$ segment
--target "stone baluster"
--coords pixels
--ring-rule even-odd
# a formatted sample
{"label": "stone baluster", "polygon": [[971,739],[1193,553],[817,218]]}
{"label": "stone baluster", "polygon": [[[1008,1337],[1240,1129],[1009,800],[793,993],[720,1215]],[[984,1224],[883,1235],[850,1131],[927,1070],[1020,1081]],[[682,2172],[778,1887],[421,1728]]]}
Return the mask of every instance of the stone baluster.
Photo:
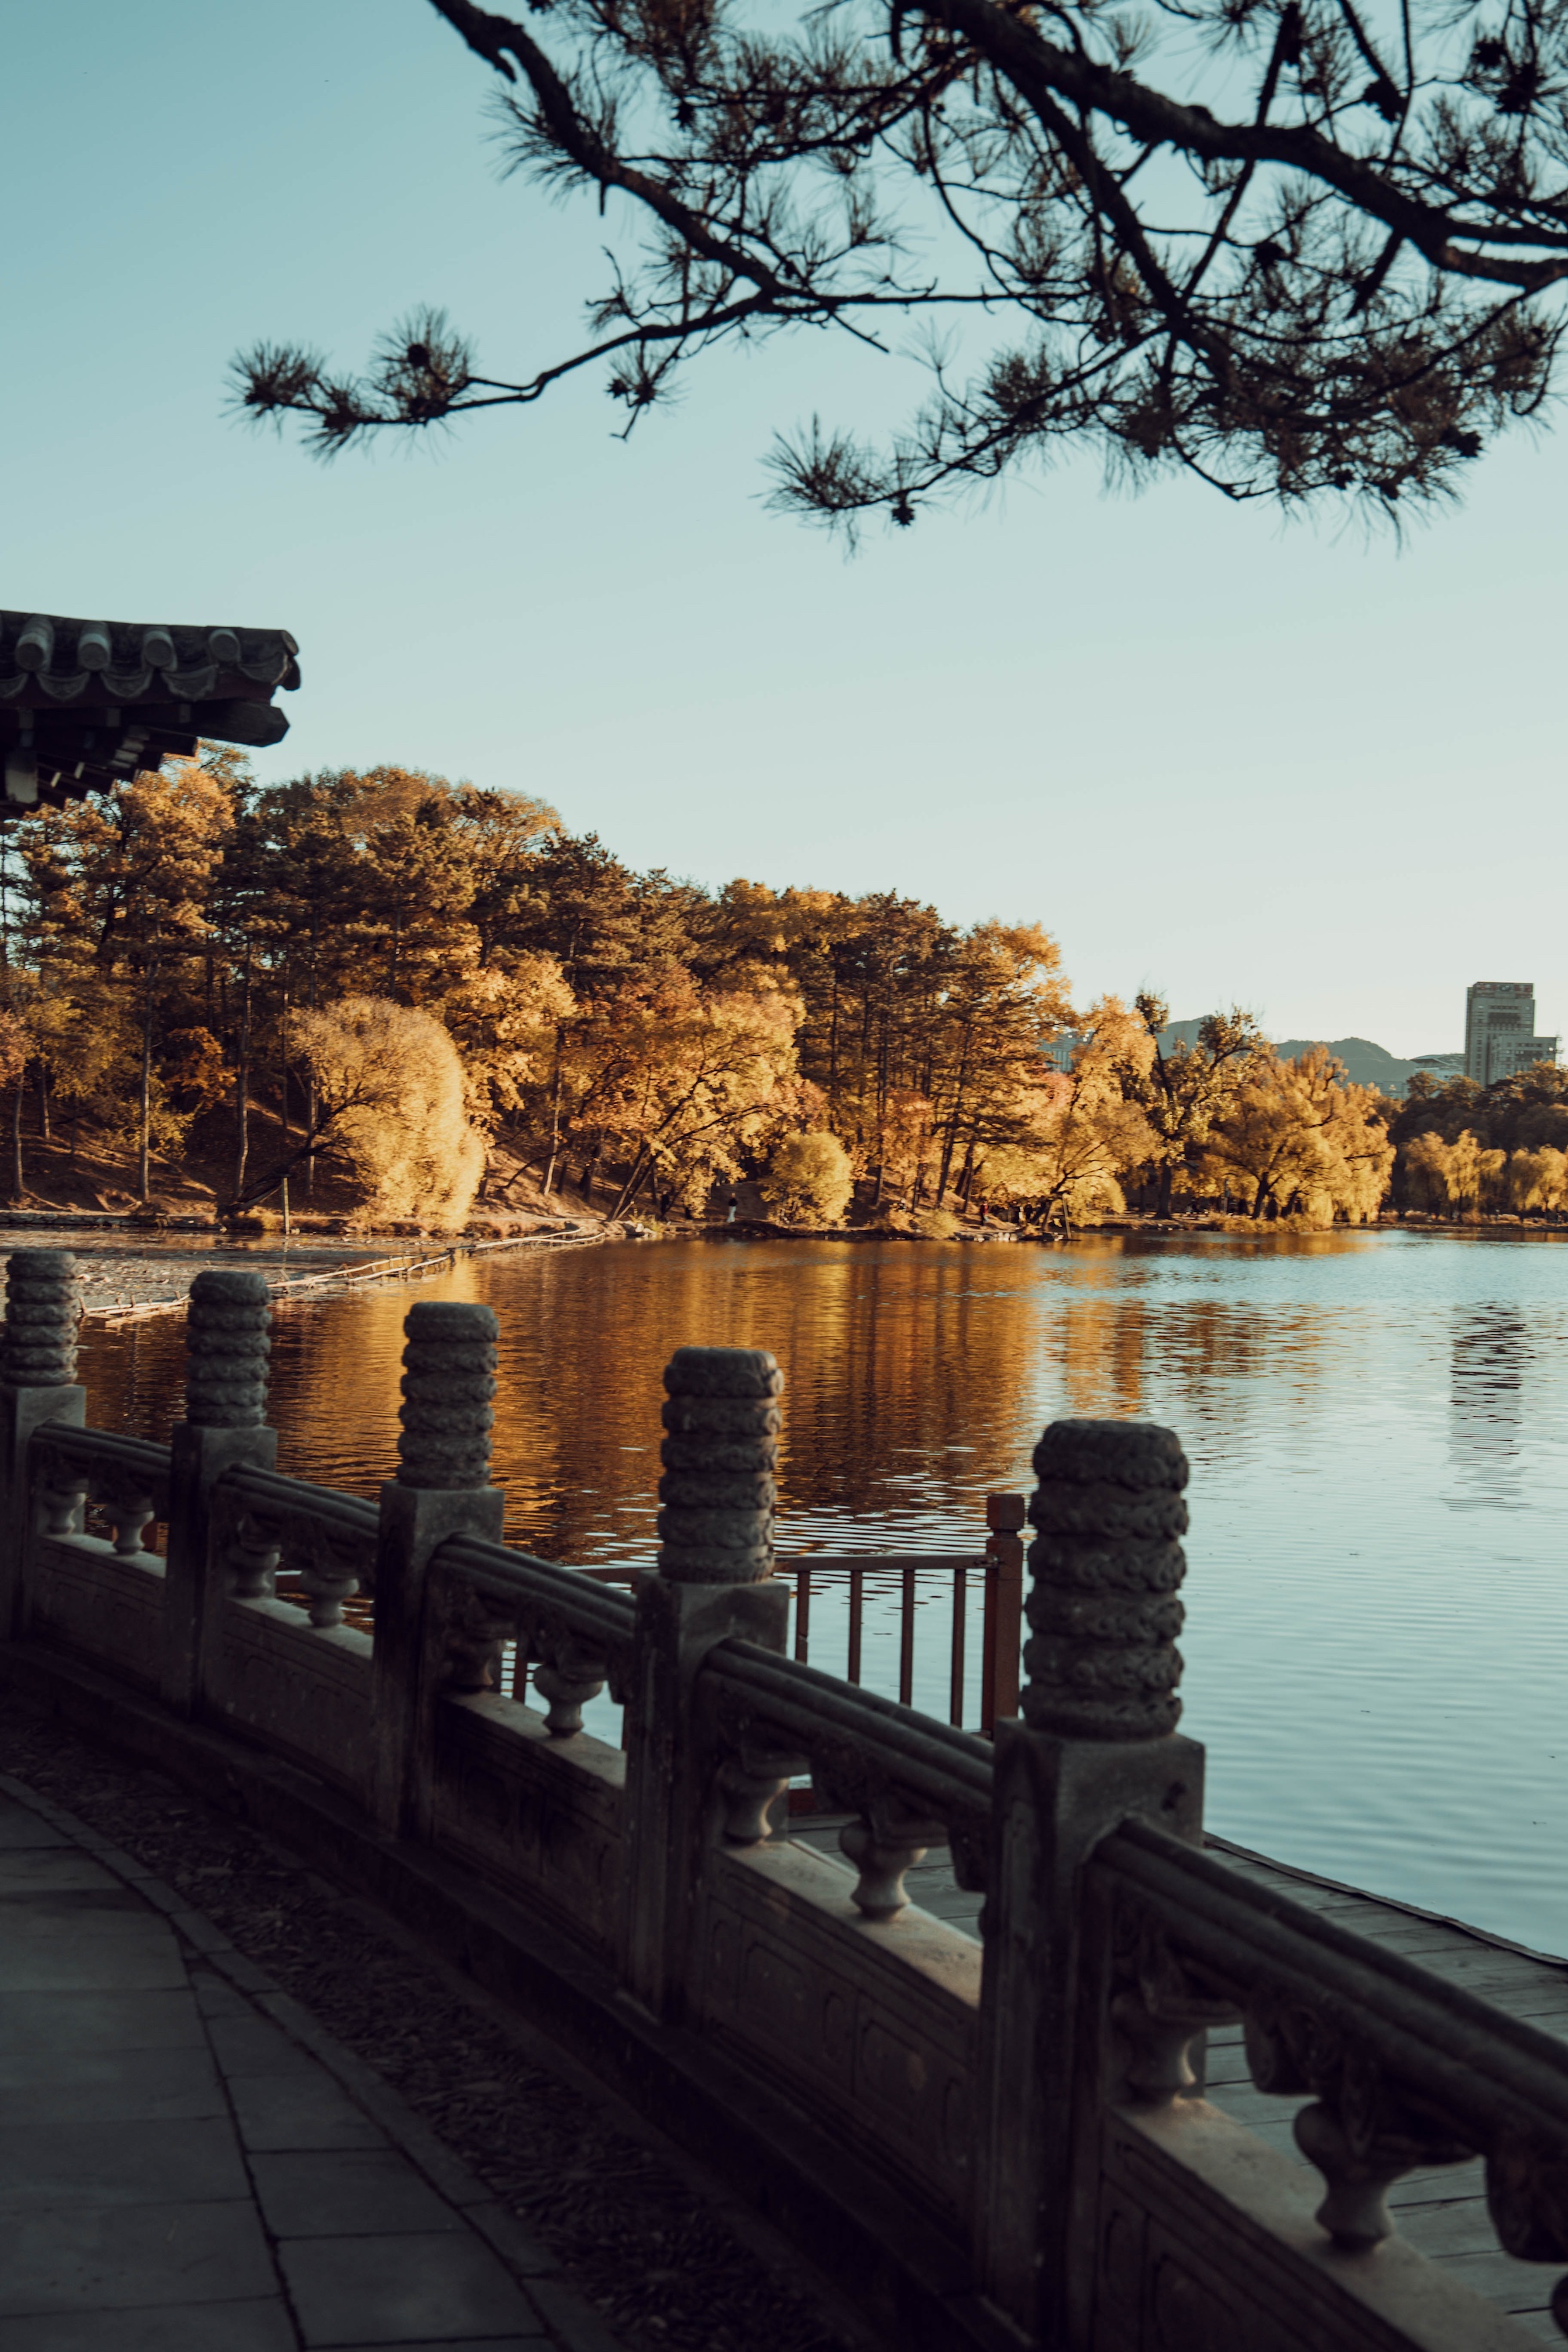
{"label": "stone baluster", "polygon": [[533,1676],[533,1688],[546,1701],[546,1727],[553,1737],[570,1737],[583,1730],[583,1707],[603,1690],[607,1675],[604,1661],[591,1655],[579,1643],[564,1639],[554,1644],[550,1659],[537,1667]]}
{"label": "stone baluster", "polygon": [[765,1792],[748,1785],[759,1776],[731,1761],[731,1786],[717,1785],[694,1723],[694,1685],[704,1654],[716,1643],[738,1635],[779,1652],[784,1648],[788,1594],[773,1580],[775,1486],[783,1376],[773,1355],[756,1349],[687,1347],[678,1349],[666,1369],[658,1570],[640,1577],[637,1592],[637,1654],[627,1727],[627,1881],[623,1965],[629,1988],[656,2015],[677,2016],[683,1996],[692,1885],[701,1867],[703,1848],[726,1830],[746,1840],[781,1785],[775,1777]]}
{"label": "stone baluster", "polygon": [[367,1803],[384,1830],[427,1832],[433,1796],[435,1713],[445,1662],[438,1644],[425,1638],[429,1559],[442,1542],[459,1533],[499,1541],[502,1529],[505,1496],[489,1482],[499,1326],[493,1310],[478,1303],[421,1300],[406,1315],[397,1473],[382,1487],[374,1586],[374,1704]]}
{"label": "stone baluster", "polygon": [[[5,1322],[0,1340],[0,1639],[23,1629],[26,1613],[26,1585],[36,1515],[28,1501],[28,1450],[34,1431],[49,1421],[81,1426],[85,1418],[85,1389],[76,1382],[76,1343],[80,1307],[76,1260],[68,1252],[29,1249],[12,1253],[6,1263]],[[39,1496],[40,1508],[48,1514],[47,1532],[68,1533],[79,1526],[84,1485]]]}
{"label": "stone baluster", "polygon": [[317,1630],[332,1630],[344,1622],[344,1602],[359,1591],[359,1577],[354,1568],[346,1564],[327,1529],[314,1528],[307,1557],[300,1567],[300,1583],[306,1597],[310,1624]]}
{"label": "stone baluster", "polygon": [[[276,1466],[278,1434],[266,1422],[272,1302],[266,1276],[252,1268],[205,1268],[194,1280],[187,1307],[185,1415],[172,1432],[163,1692],[165,1702],[182,1713],[224,1709],[224,1604],[231,1593],[254,1591],[259,1566],[251,1549],[221,1528],[213,1492],[227,1469],[239,1465],[268,1469]],[[266,1581],[276,1557],[263,1563]]]}
{"label": "stone baluster", "polygon": [[49,1450],[34,1479],[34,1501],[40,1533],[50,1538],[64,1538],[79,1532],[82,1528],[89,1486],[87,1473],[68,1465]]}
{"label": "stone baluster", "polygon": [[[1036,1452],[1027,1623],[1022,1720],[996,1724],[993,1845],[981,2025],[979,2250],[984,2291],[1032,2339],[1077,2342],[1092,2290],[1096,2232],[1073,2223],[1074,2139],[1087,2170],[1094,2171],[1109,2053],[1075,2048],[1090,1969],[1110,1976],[1110,1949],[1084,1906],[1083,1869],[1100,1839],[1129,1817],[1148,1817],[1174,1837],[1201,1840],[1203,1749],[1178,1733],[1179,1629],[1187,1465],[1174,1433],[1148,1423],[1065,1421],[1047,1427]],[[1197,2021],[1129,2016],[1122,2021],[1149,2079],[1184,2081],[1184,2050]],[[1178,2039],[1182,2047],[1136,2047],[1144,2022],[1154,2041]]]}
{"label": "stone baluster", "polygon": [[238,1600],[270,1598],[274,1595],[276,1572],[281,1557],[280,1522],[248,1507],[236,1513],[231,1521],[226,1553],[232,1597]]}
{"label": "stone baluster", "polygon": [[946,1832],[942,1823],[906,1815],[898,1806],[877,1804],[839,1831],[839,1847],[858,1873],[850,1898],[867,1918],[877,1921],[888,1920],[908,1906],[909,1899],[904,1882],[906,1873],[924,1857],[931,1843],[945,1843]]}
{"label": "stone baluster", "polygon": [[[1394,2232],[1386,2196],[1394,2183],[1415,2169],[1465,2163],[1476,2151],[1407,2101],[1340,2020],[1315,2009],[1310,2000],[1284,2000],[1266,1984],[1254,1990],[1245,2018],[1245,2046],[1249,2074],[1257,2088],[1271,2095],[1314,2094],[1316,2102],[1298,2110],[1292,2130],[1300,2151],[1322,2177],[1327,2192],[1314,2217],[1340,2248],[1354,2252],[1368,2250]],[[1567,2229],[1557,2249],[1525,2256],[1529,2260],[1568,2256]],[[1507,2252],[1524,2252],[1510,2237],[1494,2207],[1494,2217]],[[1568,2209],[1559,2209],[1559,2222],[1568,2221]]]}
{"label": "stone baluster", "polygon": [[113,1551],[119,1557],[136,1557],[142,1551],[142,1537],[154,1514],[154,1499],[145,1487],[128,1478],[117,1479],[97,1495],[111,1528]]}

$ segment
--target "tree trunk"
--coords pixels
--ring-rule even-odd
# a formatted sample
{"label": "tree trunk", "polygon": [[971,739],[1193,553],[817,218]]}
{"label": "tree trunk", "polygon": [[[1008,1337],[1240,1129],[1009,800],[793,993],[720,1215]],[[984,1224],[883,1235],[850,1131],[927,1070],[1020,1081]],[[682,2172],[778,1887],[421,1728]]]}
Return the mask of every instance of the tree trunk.
{"label": "tree trunk", "polygon": [[12,1121],[12,1197],[18,1202],[23,1199],[25,1191],[25,1178],[22,1134],[22,1099],[26,1074],[19,1074],[13,1091]]}
{"label": "tree trunk", "polygon": [[140,1126],[138,1168],[138,1198],[146,1203],[150,1192],[151,1056],[151,1039],[153,1011],[152,974],[149,970],[144,992],[140,1085]]}
{"label": "tree trunk", "polygon": [[[309,982],[309,1005],[312,1012],[318,1009],[318,964],[320,921],[318,906],[313,900],[311,909],[310,951]],[[318,1114],[318,1097],[314,1065],[308,1065],[306,1116],[308,1134],[313,1136]],[[315,1156],[313,1150],[305,1160],[305,1192],[308,1205],[313,1201]]]}
{"label": "tree trunk", "polygon": [[549,1154],[541,1192],[547,1200],[551,1196],[560,1146],[560,1116],[563,1073],[560,1028],[557,1024],[552,1108],[552,1129]]}
{"label": "tree trunk", "polygon": [[1156,1197],[1156,1213],[1162,1217],[1168,1217],[1171,1213],[1173,1171],[1170,1160],[1162,1162],[1158,1171]]}
{"label": "tree trunk", "polygon": [[635,1161],[631,1174],[626,1181],[610,1213],[612,1221],[623,1215],[635,1199],[650,1164],[650,1157],[644,1146]]}
{"label": "tree trunk", "polygon": [[949,1180],[965,1097],[973,1037],[972,1030],[966,1027],[955,1082],[954,1101],[940,1166],[935,1193],[935,1205],[942,1207]]}
{"label": "tree trunk", "polygon": [[40,1060],[37,1068],[38,1096],[41,1140],[47,1148],[52,1146],[52,1139],[47,1075],[45,1064]]}
{"label": "tree trunk", "polygon": [[237,1207],[242,1195],[246,1177],[248,1144],[248,1084],[250,1043],[250,971],[247,959],[242,982],[240,1023],[235,1087],[235,1102],[237,1130],[237,1152],[233,1192]]}
{"label": "tree trunk", "polygon": [[282,1139],[286,1149],[290,1132],[290,1123],[288,1096],[289,1083],[288,1023],[289,1006],[287,987],[282,991],[279,1017],[280,1099]]}

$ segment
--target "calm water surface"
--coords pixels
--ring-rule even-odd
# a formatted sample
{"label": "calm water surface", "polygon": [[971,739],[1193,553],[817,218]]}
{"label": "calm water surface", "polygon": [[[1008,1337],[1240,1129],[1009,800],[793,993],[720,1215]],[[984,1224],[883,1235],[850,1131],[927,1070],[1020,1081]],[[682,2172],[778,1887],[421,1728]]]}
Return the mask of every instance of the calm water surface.
{"label": "calm water surface", "polygon": [[[495,1457],[513,1542],[574,1564],[651,1558],[663,1361],[682,1342],[765,1345],[788,1375],[781,1549],[952,1549],[979,1542],[987,1490],[1029,1486],[1029,1451],[1044,1423],[1061,1413],[1149,1416],[1175,1427],[1192,1460],[1184,1727],[1208,1744],[1210,1827],[1279,1857],[1489,1927],[1546,1949],[1568,1953],[1568,1244],[1540,1236],[1466,1239],[1381,1233],[1253,1243],[1226,1236],[1086,1241],[1068,1250],[916,1244],[666,1243],[478,1261],[417,1294],[488,1299],[504,1327]],[[370,1494],[395,1461],[399,1327],[410,1293],[394,1290],[282,1308],[273,1358],[281,1467]],[[91,1421],[162,1437],[179,1408],[184,1339],[176,1318],[93,1334],[83,1355]],[[948,1616],[935,1583],[922,1616],[917,1699],[945,1713]],[[842,1624],[822,1593],[813,1601],[812,1662],[841,1667]],[[891,1612],[866,1679],[889,1687]]]}

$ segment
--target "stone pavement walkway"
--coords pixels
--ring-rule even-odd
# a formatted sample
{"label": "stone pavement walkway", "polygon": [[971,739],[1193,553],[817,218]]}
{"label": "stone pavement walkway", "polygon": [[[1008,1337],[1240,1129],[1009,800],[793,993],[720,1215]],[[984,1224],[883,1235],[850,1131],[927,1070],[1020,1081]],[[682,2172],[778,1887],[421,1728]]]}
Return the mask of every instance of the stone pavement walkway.
{"label": "stone pavement walkway", "polygon": [[316,2352],[316,2347],[401,2347],[401,2352],[616,2352],[599,2319],[552,2274],[555,2262],[388,2088],[137,1861],[9,1780],[0,1779],[0,2352]]}

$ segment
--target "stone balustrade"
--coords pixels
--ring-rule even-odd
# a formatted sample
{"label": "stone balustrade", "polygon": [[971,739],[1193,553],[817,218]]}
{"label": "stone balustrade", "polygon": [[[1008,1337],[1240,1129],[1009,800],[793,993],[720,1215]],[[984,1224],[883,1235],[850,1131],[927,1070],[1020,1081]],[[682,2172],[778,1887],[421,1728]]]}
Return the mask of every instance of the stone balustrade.
{"label": "stone balustrade", "polygon": [[[1483,2156],[1499,2242],[1524,2262],[1568,2264],[1568,2046],[1243,1877],[1202,1846],[1203,1750],[1177,1729],[1187,1467],[1173,1433],[1141,1423],[1057,1422],[1037,1449],[1023,1708],[986,1738],[955,1730],[784,1656],[786,1595],[772,1571],[783,1374],[763,1350],[683,1348],[667,1370],[658,1563],[629,1595],[506,1546],[489,1462],[497,1328],[486,1307],[427,1301],[408,1314],[398,1462],[374,1506],[279,1474],[266,1412],[268,1302],[255,1276],[204,1274],[192,1292],[187,1412],[167,1446],[86,1429],[74,1376],[75,1274],[62,1252],[14,1255],[0,1369],[0,1674],[232,1803],[407,1918],[736,2179],[860,2300],[874,2326],[919,2347],[1032,2345],[1059,2352],[1501,2352],[1511,2324],[1394,2237],[1384,2191],[1405,2171]],[[1239,2018],[1256,2085],[1310,2095],[1295,2128],[1310,2173],[1268,2151],[1201,2098],[1201,2036]],[[933,1846],[986,1902],[977,1941],[910,1903],[905,1873]],[[842,1826],[845,1867],[787,1837],[786,1789],[806,1776]],[[582,1709],[605,1686],[625,1710],[621,1748],[584,1731]],[[993,1541],[1019,1547],[1010,1504]]]}

